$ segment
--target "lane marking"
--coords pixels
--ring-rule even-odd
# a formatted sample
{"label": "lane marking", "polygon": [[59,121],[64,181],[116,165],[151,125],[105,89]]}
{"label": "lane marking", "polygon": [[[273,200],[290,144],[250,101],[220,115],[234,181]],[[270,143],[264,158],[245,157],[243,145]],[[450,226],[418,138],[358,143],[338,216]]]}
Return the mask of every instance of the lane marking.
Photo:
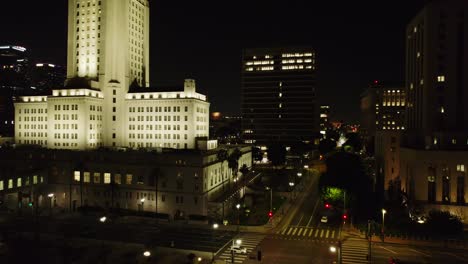
{"label": "lane marking", "polygon": [[312,220],[313,216],[313,213],[310,217],[308,222],[306,226],[309,227],[310,224]]}
{"label": "lane marking", "polygon": [[335,233],[335,230],[333,230],[331,234],[331,238],[335,238],[335,234],[334,236]]}
{"label": "lane marking", "polygon": [[390,252],[394,254],[398,254],[398,253],[394,251],[389,249],[382,246],[379,247]]}
{"label": "lane marking", "polygon": [[324,230],[322,229],[320,234],[320,238],[322,238],[324,233]]}
{"label": "lane marking", "polygon": [[309,229],[304,229],[303,236],[306,236],[307,232]]}
{"label": "lane marking", "polygon": [[408,249],[410,250],[417,253],[421,254],[428,257],[430,257],[432,256],[425,253],[412,249]]}
{"label": "lane marking", "polygon": [[281,235],[284,235],[288,229],[288,227],[284,227],[281,233]]}
{"label": "lane marking", "polygon": [[326,232],[325,238],[328,238],[329,232],[328,228]]}
{"label": "lane marking", "polygon": [[298,234],[296,235],[300,236],[302,232],[303,228],[300,228]]}
{"label": "lane marking", "polygon": [[296,226],[300,226],[302,220],[304,216],[304,214],[301,214],[301,216],[299,220],[299,221]]}
{"label": "lane marking", "polygon": [[446,254],[454,257],[460,260],[466,261],[466,259],[457,255],[453,254],[454,253],[441,252],[442,254]]}
{"label": "lane marking", "polygon": [[316,231],[314,237],[317,237],[320,230],[321,229],[316,229]]}
{"label": "lane marking", "polygon": [[292,234],[294,236],[297,230],[297,228],[294,228],[294,230]]}
{"label": "lane marking", "polygon": [[288,237],[293,229],[292,227],[289,227],[289,229],[287,233]]}
{"label": "lane marking", "polygon": [[310,230],[309,237],[312,236],[313,232],[314,229],[312,227]]}

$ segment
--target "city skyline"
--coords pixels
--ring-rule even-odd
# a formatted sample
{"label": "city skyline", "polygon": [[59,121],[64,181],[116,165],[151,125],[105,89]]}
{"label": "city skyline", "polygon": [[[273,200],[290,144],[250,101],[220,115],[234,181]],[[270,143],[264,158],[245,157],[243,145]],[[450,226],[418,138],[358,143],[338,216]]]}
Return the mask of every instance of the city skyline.
{"label": "city skyline", "polygon": [[[240,113],[240,78],[242,50],[246,48],[308,45],[317,50],[318,57],[317,94],[320,103],[332,105],[337,114],[331,117],[335,119],[355,122],[359,121],[359,96],[372,80],[376,79],[384,81],[404,81],[404,42],[405,26],[423,5],[423,0],[409,3],[402,1],[387,3],[371,4],[363,3],[343,4],[340,8],[329,4],[316,4],[314,9],[301,8],[307,6],[301,1],[294,1],[285,6],[274,6],[263,2],[246,5],[240,4],[227,10],[207,4],[187,4],[183,6],[168,3],[150,2],[151,14],[150,28],[151,46],[150,50],[151,86],[172,85],[185,78],[195,78],[202,88],[202,92],[209,95],[213,111]],[[67,7],[67,2],[61,3],[30,3],[34,7],[24,11],[24,19],[14,23],[17,12],[9,12],[22,8],[18,3],[7,3],[0,22],[10,26],[4,28],[2,33],[5,44],[20,44],[26,46],[42,59],[66,65],[66,53],[67,17],[60,11]],[[324,27],[322,23],[324,19],[330,26]],[[232,100],[223,103],[224,96]],[[209,10],[221,10],[216,13]],[[338,113],[352,113],[344,115]]]}

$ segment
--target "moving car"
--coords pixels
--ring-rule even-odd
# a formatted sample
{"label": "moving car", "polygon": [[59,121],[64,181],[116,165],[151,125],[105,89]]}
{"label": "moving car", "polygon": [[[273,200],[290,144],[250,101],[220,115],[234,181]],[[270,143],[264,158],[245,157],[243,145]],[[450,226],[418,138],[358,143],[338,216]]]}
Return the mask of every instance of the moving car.
{"label": "moving car", "polygon": [[233,253],[242,254],[247,254],[247,249],[242,247],[238,245],[233,245],[232,247],[231,245],[231,250],[235,252]]}
{"label": "moving car", "polygon": [[328,217],[326,216],[322,216],[321,220],[319,220],[323,223],[327,223],[328,221]]}

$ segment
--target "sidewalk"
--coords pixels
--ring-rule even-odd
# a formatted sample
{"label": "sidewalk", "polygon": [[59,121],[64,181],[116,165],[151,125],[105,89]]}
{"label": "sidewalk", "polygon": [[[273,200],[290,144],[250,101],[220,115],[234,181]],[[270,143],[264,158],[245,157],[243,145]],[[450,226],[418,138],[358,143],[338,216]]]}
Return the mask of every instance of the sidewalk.
{"label": "sidewalk", "polygon": [[[373,243],[398,244],[402,245],[421,246],[427,247],[450,248],[457,248],[461,249],[468,248],[468,242],[464,240],[458,240],[448,239],[444,240],[422,239],[406,238],[392,237],[386,236],[383,242],[380,236],[372,236],[371,240]],[[355,237],[366,238],[366,235],[362,233],[357,229],[350,227],[349,230],[342,231],[343,235],[343,239],[346,239],[350,237]]]}

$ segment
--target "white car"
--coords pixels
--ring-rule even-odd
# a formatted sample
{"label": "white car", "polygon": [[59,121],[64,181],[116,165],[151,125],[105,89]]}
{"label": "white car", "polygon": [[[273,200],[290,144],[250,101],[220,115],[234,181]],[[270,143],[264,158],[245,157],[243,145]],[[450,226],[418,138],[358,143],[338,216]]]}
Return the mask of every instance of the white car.
{"label": "white car", "polygon": [[233,245],[232,247],[231,245],[231,250],[235,252],[233,253],[240,254],[247,254],[247,249],[237,245]]}
{"label": "white car", "polygon": [[322,216],[321,221],[320,219],[321,223],[327,223],[328,221],[328,217],[326,216]]}

